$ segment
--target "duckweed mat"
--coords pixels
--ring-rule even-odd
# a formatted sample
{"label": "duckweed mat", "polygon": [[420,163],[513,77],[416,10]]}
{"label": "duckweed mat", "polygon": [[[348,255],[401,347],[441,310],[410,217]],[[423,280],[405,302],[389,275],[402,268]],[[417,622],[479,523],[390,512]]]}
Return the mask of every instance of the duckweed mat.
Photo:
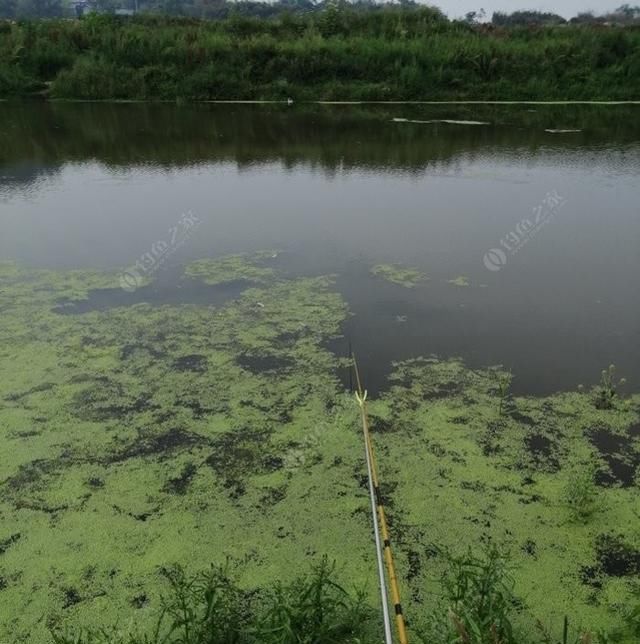
{"label": "duckweed mat", "polygon": [[[185,267],[183,281],[232,294],[216,305],[153,305],[144,301],[93,310],[90,303],[119,291],[117,273],[30,270],[5,262],[0,268],[0,642],[49,642],[51,628],[114,625],[125,631],[154,623],[165,587],[162,571],[178,563],[192,573],[218,562],[232,561],[247,588],[296,575],[322,554],[337,562],[339,578],[346,586],[364,588],[376,602],[376,574],[358,410],[352,395],[343,391],[336,374],[344,362],[326,349],[327,341],[338,336],[350,310],[328,276],[285,278],[270,263],[270,253],[201,260]],[[459,553],[491,543],[510,553],[518,598],[517,627],[532,633],[537,621],[559,630],[564,614],[586,629],[607,631],[620,625],[640,584],[640,395],[616,397],[612,409],[597,409],[591,392],[567,392],[544,398],[510,397],[504,383],[510,377],[498,368],[471,370],[460,361],[423,357],[395,365],[388,390],[370,403],[371,421],[407,613],[412,626],[441,605],[440,581],[448,552]]]}

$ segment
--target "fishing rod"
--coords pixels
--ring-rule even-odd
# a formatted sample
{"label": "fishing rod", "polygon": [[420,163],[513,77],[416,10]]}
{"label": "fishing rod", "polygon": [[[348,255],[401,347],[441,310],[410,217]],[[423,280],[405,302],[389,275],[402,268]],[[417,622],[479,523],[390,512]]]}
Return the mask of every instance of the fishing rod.
{"label": "fishing rod", "polygon": [[369,484],[369,489],[376,547],[378,569],[386,644],[393,644],[391,629],[385,573],[382,556],[384,556],[395,616],[396,630],[400,644],[408,644],[406,629],[395,567],[382,496],[380,490],[375,457],[371,440],[366,405],[367,392],[363,389],[355,355],[351,354],[357,384],[356,398],[360,407]]}

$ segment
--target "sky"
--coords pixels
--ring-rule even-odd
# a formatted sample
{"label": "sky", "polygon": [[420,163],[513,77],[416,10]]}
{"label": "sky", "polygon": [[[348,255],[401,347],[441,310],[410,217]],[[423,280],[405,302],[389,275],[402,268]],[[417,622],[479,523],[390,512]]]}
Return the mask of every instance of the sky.
{"label": "sky", "polygon": [[529,9],[554,12],[568,18],[584,11],[592,11],[597,14],[612,10],[627,2],[633,6],[639,2],[628,0],[554,0],[506,0],[427,0],[427,4],[436,5],[451,17],[460,17],[470,11],[477,11],[481,8],[485,9],[489,18],[494,11],[512,12],[518,10]]}

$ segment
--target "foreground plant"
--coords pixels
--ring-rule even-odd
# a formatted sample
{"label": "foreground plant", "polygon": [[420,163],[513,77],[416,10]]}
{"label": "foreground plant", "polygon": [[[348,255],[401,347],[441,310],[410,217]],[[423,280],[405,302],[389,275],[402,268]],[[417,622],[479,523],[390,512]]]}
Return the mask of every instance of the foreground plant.
{"label": "foreground plant", "polygon": [[372,635],[371,626],[373,619],[372,609],[368,607],[362,594],[351,595],[334,581],[334,565],[330,565],[325,557],[310,575],[299,579],[289,586],[278,584],[268,597],[267,602],[258,630],[259,641],[271,644],[337,644],[343,642],[355,643],[367,640],[367,635]]}
{"label": "foreground plant", "polygon": [[169,584],[170,592],[163,600],[161,609],[155,625],[150,633],[124,633],[116,627],[86,631],[73,634],[53,632],[54,644],[242,644],[250,642],[249,627],[253,620],[251,601],[252,594],[241,590],[230,577],[226,568],[214,566],[206,572],[189,577],[180,567],[162,572]]}
{"label": "foreground plant", "polygon": [[558,638],[546,627],[538,620],[536,625],[541,637],[541,644],[596,644],[594,643],[604,644],[604,641],[600,635],[594,640],[591,632],[582,632],[572,635],[570,632],[570,623],[569,618],[565,615],[562,631],[562,637]]}
{"label": "foreground plant", "polygon": [[[172,590],[171,600],[165,602],[162,618],[169,625],[165,641],[178,642],[182,644],[238,644],[249,641],[248,632],[252,614],[251,594],[241,590],[229,576],[226,569],[213,567],[207,572],[190,579],[180,568],[167,574]],[[164,630],[159,626],[156,632]]]}
{"label": "foreground plant", "polygon": [[115,628],[99,629],[77,633],[53,632],[53,644],[353,644],[373,640],[376,617],[361,593],[351,594],[335,582],[335,568],[325,557],[309,574],[298,578],[290,584],[277,583],[272,590],[262,589],[242,590],[229,574],[227,568],[213,566],[209,571],[190,577],[179,567],[164,573],[170,585],[170,592],[164,600],[155,626],[150,633],[124,633]]}
{"label": "foreground plant", "polygon": [[598,637],[597,644],[615,644],[629,641],[640,642],[640,587],[636,588],[634,600],[632,604],[623,609],[623,617],[622,622],[619,626],[608,633],[600,633]]}
{"label": "foreground plant", "polygon": [[502,417],[506,409],[510,394],[509,392],[513,376],[512,372],[510,370],[502,371],[493,368],[492,373],[496,381],[496,388],[495,390],[499,401],[498,410],[498,415]]}
{"label": "foreground plant", "polygon": [[610,364],[608,369],[602,370],[600,383],[595,390],[595,406],[599,409],[611,409],[617,394],[618,387],[626,384],[626,379],[622,378],[616,381],[616,369],[614,364]]}
{"label": "foreground plant", "polygon": [[511,613],[517,602],[514,593],[514,582],[510,574],[507,558],[494,546],[490,546],[479,556],[470,550],[460,556],[449,555],[447,569],[442,580],[444,597],[447,607],[446,615],[441,608],[428,617],[426,627],[420,635],[426,644],[521,644],[514,634],[514,630],[511,620]]}
{"label": "foreground plant", "polygon": [[[147,633],[124,632],[116,627],[72,633],[52,632],[53,644],[373,644],[381,641],[381,624],[377,610],[370,606],[362,593],[351,593],[335,582],[335,566],[323,558],[309,573],[288,584],[277,582],[273,588],[241,589],[230,575],[227,568],[213,567],[207,572],[188,577],[180,567],[163,573],[171,586],[154,627]],[[512,615],[519,603],[515,593],[508,560],[494,545],[479,555],[469,551],[459,556],[448,555],[447,567],[442,579],[443,603],[427,617],[426,624],[412,633],[426,644],[612,644],[634,641],[640,636],[640,604],[630,608],[624,613],[624,624],[612,631],[594,634],[569,630],[569,619],[565,617],[561,637],[537,620],[537,634],[516,632],[512,623]]]}
{"label": "foreground plant", "polygon": [[598,488],[595,481],[595,477],[597,472],[597,465],[592,462],[576,468],[574,476],[569,477],[565,490],[565,499],[575,519],[582,521],[587,521],[593,514],[597,508],[598,492]]}

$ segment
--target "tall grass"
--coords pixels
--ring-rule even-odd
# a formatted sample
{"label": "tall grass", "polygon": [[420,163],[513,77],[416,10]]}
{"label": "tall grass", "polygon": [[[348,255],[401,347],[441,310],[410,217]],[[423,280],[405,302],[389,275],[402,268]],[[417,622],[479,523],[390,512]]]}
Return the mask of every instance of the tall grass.
{"label": "tall grass", "polygon": [[428,617],[420,634],[423,641],[430,644],[523,644],[522,635],[516,635],[512,622],[512,614],[517,603],[514,591],[514,582],[510,575],[507,559],[494,547],[490,547],[484,553],[477,555],[470,551],[460,556],[448,555],[449,563],[442,580],[443,594],[441,606]]}
{"label": "tall grass", "polygon": [[580,26],[491,28],[450,22],[431,9],[386,8],[375,12],[360,12],[337,5],[306,15],[282,15],[268,19],[234,16],[217,22],[149,16],[126,20],[95,14],[79,21],[48,21],[0,23],[0,96],[25,95],[39,88],[58,98],[101,99],[288,99],[484,99],[640,99],[640,29],[632,27],[602,27]]}
{"label": "tall grass", "polygon": [[[212,567],[209,571],[193,576],[186,575],[180,568],[165,572],[169,591],[161,606],[155,626],[146,631],[122,633],[117,627],[75,632],[52,632],[53,644],[378,644],[382,639],[382,625],[378,609],[370,606],[362,594],[349,592],[337,583],[334,567],[324,558],[310,572],[288,583],[277,583],[270,588],[242,589],[224,567]],[[418,606],[414,606],[410,619],[412,640],[432,644],[609,644],[632,641],[640,632],[640,608],[636,605],[625,612],[623,624],[609,633],[592,634],[574,629],[568,616],[553,633],[538,620],[536,628],[526,631],[513,627],[513,616],[524,607],[515,594],[508,559],[496,547],[488,547],[479,554],[470,551],[460,555],[445,555],[447,564],[442,580],[442,589],[439,606],[426,616],[416,614]]]}
{"label": "tall grass", "polygon": [[190,577],[180,569],[166,572],[170,590],[164,601],[156,624],[148,633],[122,633],[116,628],[105,628],[77,633],[53,632],[53,644],[355,644],[374,641],[377,623],[374,611],[366,604],[362,595],[349,593],[335,581],[334,566],[324,559],[307,575],[299,577],[289,584],[277,583],[274,587],[248,590],[241,589],[225,568],[213,567],[205,573]]}

